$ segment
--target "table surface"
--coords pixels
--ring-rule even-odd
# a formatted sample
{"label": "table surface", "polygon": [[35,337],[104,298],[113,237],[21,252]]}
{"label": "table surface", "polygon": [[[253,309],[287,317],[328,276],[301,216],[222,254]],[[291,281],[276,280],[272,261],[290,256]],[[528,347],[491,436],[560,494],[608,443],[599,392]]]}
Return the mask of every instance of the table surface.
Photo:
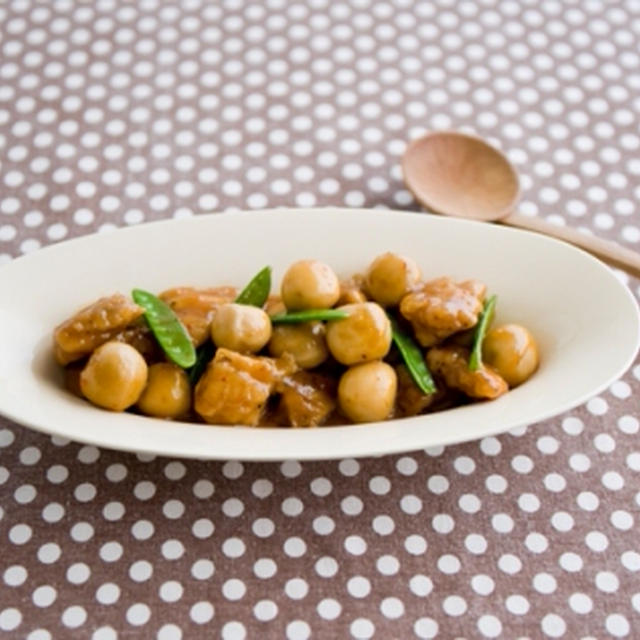
{"label": "table surface", "polygon": [[[455,128],[478,132],[503,148],[522,173],[522,211],[593,232],[636,250],[640,245],[640,5],[637,0],[534,1],[272,0],[93,2],[16,0],[0,5],[0,263],[71,237],[152,220],[239,208],[332,205],[420,210],[402,184],[399,160],[407,142],[427,129]],[[624,376],[584,405],[545,422],[475,442],[372,459],[276,464],[184,461],[104,450],[42,435],[0,417],[0,630],[3,637],[24,639],[201,638],[610,638],[637,637],[640,627],[640,445],[640,360]],[[619,274],[638,297],[640,282]]]}

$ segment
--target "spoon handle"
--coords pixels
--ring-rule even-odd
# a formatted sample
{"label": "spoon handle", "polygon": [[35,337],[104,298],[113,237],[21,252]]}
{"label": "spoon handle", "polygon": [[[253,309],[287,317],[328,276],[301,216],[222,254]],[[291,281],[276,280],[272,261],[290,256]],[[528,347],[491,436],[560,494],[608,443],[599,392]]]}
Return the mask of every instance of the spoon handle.
{"label": "spoon handle", "polygon": [[640,253],[626,248],[616,243],[583,233],[573,228],[555,225],[537,217],[531,217],[514,213],[501,220],[502,223],[540,233],[560,239],[583,249],[599,258],[610,265],[626,271],[635,278],[640,278]]}

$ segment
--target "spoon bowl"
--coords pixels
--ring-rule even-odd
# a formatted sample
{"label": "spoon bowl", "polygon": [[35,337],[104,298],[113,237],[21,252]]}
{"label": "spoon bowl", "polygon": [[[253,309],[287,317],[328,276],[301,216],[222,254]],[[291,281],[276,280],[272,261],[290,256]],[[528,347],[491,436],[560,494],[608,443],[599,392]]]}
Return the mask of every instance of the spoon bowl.
{"label": "spoon bowl", "polygon": [[501,153],[481,139],[470,135],[447,131],[431,133],[410,143],[403,158],[403,168],[406,184],[421,204],[434,211],[442,214],[479,220],[494,221],[505,217],[512,211],[520,195],[520,189],[518,175],[513,167]]}
{"label": "spoon bowl", "polygon": [[640,254],[610,241],[586,234],[570,227],[552,224],[537,216],[526,216],[513,212],[520,197],[519,177],[516,170],[503,153],[478,137],[453,131],[433,131],[409,143],[402,160],[402,167],[405,184],[419,203],[429,210],[449,216],[473,219],[480,221],[494,221],[552,236],[584,249],[613,266],[624,269],[633,276],[640,278]]}

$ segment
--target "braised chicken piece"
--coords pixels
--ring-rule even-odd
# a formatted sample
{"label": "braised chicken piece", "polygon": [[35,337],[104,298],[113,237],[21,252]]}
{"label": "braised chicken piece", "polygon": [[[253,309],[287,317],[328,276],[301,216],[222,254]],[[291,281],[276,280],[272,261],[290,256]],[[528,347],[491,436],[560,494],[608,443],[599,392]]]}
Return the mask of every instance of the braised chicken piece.
{"label": "braised chicken piece", "polygon": [[435,393],[427,394],[423,393],[413,380],[407,368],[403,364],[395,367],[398,382],[396,400],[396,405],[395,412],[398,417],[403,417],[414,416],[422,413],[432,405],[441,394],[437,391]]}
{"label": "braised chicken piece", "polygon": [[286,307],[280,295],[270,295],[267,299],[263,307],[264,311],[269,315],[274,315],[284,313],[286,312]]}
{"label": "braised chicken piece", "polygon": [[347,280],[341,281],[340,284],[340,296],[337,303],[338,306],[349,304],[359,303],[367,301],[367,297],[364,291],[364,283],[365,279],[363,275],[356,274]]}
{"label": "braised chicken piece", "polygon": [[125,296],[118,293],[108,297],[101,298],[94,303],[82,309],[58,326],[54,331],[54,351],[56,359],[61,365],[65,365],[89,355],[99,346],[111,340],[143,314],[143,309]]}
{"label": "braised chicken piece", "polygon": [[155,362],[159,362],[165,359],[164,353],[158,343],[145,320],[141,318],[135,321],[117,334],[114,339],[129,344],[141,353],[147,362],[151,363]]}
{"label": "braised chicken piece", "polygon": [[483,308],[486,286],[479,281],[469,280],[458,283],[448,277],[442,277],[428,282],[404,297],[400,304],[400,314],[411,323],[417,340],[423,347],[432,346],[439,343],[452,334],[469,329],[477,323],[478,317]]}
{"label": "braised chicken piece", "polygon": [[488,366],[482,366],[475,371],[469,370],[469,350],[463,347],[453,346],[432,347],[428,352],[426,358],[428,366],[434,375],[442,377],[448,387],[460,390],[470,397],[480,399],[494,399],[508,391],[508,385],[500,375]]}
{"label": "braised chicken piece", "polygon": [[286,355],[278,359],[244,355],[224,348],[218,348],[213,359],[196,385],[194,397],[194,409],[206,422],[216,424],[258,426],[263,415],[269,398],[276,384],[286,376],[294,373],[297,368],[292,358]]}
{"label": "braised chicken piece", "polygon": [[224,286],[220,287],[199,289],[191,287],[179,287],[167,290],[160,294],[159,298],[168,304],[179,318],[192,339],[195,346],[199,346],[209,338],[212,319],[218,307],[235,300],[237,293],[235,287]]}
{"label": "braised chicken piece", "polygon": [[290,426],[295,427],[314,427],[324,424],[336,407],[335,396],[335,382],[328,377],[317,373],[311,373],[307,371],[298,371],[292,375],[284,377],[278,385],[276,390],[281,394],[279,406],[279,411]]}

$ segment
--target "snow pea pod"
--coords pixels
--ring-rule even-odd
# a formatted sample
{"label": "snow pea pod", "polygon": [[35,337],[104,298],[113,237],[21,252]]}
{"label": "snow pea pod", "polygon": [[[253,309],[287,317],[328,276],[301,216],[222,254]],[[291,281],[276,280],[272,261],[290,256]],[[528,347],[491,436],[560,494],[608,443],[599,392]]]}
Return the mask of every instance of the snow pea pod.
{"label": "snow pea pod", "polygon": [[426,394],[432,394],[437,390],[431,374],[426,364],[424,356],[420,348],[412,338],[401,330],[396,320],[389,315],[392,331],[392,339],[401,355],[412,378],[420,390]]}
{"label": "snow pea pod", "polygon": [[133,289],[132,294],[133,301],[144,309],[144,316],[153,334],[169,360],[184,368],[192,367],[196,361],[196,352],[190,337],[183,325],[170,307],[163,301],[150,292],[140,289]]}
{"label": "snow pea pod", "polygon": [[488,327],[493,319],[497,297],[496,295],[492,295],[485,303],[483,310],[476,325],[473,338],[471,354],[469,360],[469,368],[472,372],[478,369],[482,366],[482,344]]}
{"label": "snow pea pod", "polygon": [[270,317],[272,324],[293,324],[314,321],[326,321],[339,320],[348,317],[348,313],[338,309],[311,309],[308,310],[276,314]]}
{"label": "snow pea pod", "polygon": [[196,384],[204,372],[208,364],[212,359],[215,354],[215,345],[209,340],[196,349],[196,360],[193,366],[188,371],[188,376],[192,386]]}
{"label": "snow pea pod", "polygon": [[238,304],[244,304],[258,307],[262,307],[268,298],[271,288],[271,267],[266,266],[255,275],[240,293],[234,301]]}

